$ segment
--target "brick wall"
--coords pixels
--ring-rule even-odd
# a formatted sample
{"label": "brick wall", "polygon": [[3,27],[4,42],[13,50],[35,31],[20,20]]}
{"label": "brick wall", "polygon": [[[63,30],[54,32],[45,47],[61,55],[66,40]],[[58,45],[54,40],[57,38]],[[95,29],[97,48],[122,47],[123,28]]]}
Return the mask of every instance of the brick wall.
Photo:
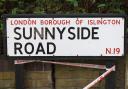
{"label": "brick wall", "polygon": [[14,67],[13,62],[1,59],[0,60],[0,89],[15,89],[15,78]]}
{"label": "brick wall", "polygon": [[25,84],[25,88],[28,89],[52,89],[52,75],[51,77],[52,73],[51,65],[50,64],[38,63],[27,63],[29,64],[25,64],[24,67],[25,71],[24,76],[25,83],[23,84]]}
{"label": "brick wall", "polygon": [[0,89],[15,89],[15,76],[14,72],[0,72]]}
{"label": "brick wall", "polygon": [[25,85],[26,89],[53,89],[51,88],[52,86],[51,75],[51,71],[44,71],[46,72],[40,71],[28,71],[30,72],[26,72],[25,76],[26,74],[25,79]]}
{"label": "brick wall", "polygon": [[[73,67],[64,66],[56,65],[55,70],[56,87],[56,89],[82,89],[84,87],[92,81],[99,76],[100,76],[100,72],[101,72],[100,70],[92,69],[85,68]],[[101,82],[94,86],[95,87],[91,89],[104,89],[104,82],[105,81]]]}

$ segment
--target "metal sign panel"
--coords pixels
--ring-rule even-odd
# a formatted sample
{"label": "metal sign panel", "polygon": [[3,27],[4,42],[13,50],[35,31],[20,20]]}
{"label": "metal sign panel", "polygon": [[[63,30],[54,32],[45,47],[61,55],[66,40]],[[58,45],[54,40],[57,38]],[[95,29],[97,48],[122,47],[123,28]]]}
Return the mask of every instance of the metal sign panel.
{"label": "metal sign panel", "polygon": [[124,38],[125,24],[125,20],[124,16],[111,15],[58,15],[15,15],[17,16],[9,15],[5,15],[6,32],[7,38],[7,56],[14,57],[20,57],[24,56],[26,57],[31,56],[58,57],[56,56],[62,57],[66,57],[70,56],[74,57],[79,56],[85,57],[87,56],[91,57],[94,56],[98,57],[103,56],[105,57],[110,56],[114,57],[117,56],[124,56],[125,52],[124,45]]}

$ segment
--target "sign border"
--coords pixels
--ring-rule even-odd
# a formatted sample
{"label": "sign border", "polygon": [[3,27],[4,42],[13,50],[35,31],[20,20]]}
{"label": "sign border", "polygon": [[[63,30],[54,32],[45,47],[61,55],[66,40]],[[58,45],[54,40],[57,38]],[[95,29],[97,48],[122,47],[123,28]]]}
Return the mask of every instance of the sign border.
{"label": "sign border", "polygon": [[[121,59],[125,57],[126,55],[126,17],[128,17],[124,14],[99,14],[93,13],[95,14],[70,14],[72,15],[68,14],[64,15],[60,14],[18,14],[14,15],[10,14],[4,14],[2,17],[2,18],[4,22],[3,38],[4,55],[7,57],[8,57],[14,60],[17,59],[31,60],[33,58],[39,60],[62,60],[60,59],[64,60],[68,60],[72,59],[72,60],[76,59],[83,60],[83,59],[92,60],[98,59],[99,60],[112,60]],[[62,18],[62,17],[66,18],[83,17],[91,18],[96,17],[106,17],[115,18],[119,17],[124,18],[125,22],[124,23],[124,55],[122,56],[101,56],[103,55],[99,56],[8,56],[7,53],[7,34],[6,19],[11,18]]]}

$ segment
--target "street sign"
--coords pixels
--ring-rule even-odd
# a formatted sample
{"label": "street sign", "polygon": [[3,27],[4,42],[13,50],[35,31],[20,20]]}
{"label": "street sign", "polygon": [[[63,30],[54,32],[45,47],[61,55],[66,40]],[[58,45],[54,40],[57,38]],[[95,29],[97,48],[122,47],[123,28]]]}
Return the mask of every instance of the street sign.
{"label": "street sign", "polygon": [[61,57],[66,56],[66,57],[71,56],[75,57],[77,56],[84,57],[88,56],[90,57],[94,56],[98,57],[103,56],[105,57],[110,56],[124,56],[125,52],[124,44],[125,22],[125,17],[124,16],[112,15],[38,15],[9,15],[5,15],[6,34],[7,36],[7,56],[14,57],[20,57],[24,56],[27,57],[32,56],[53,57],[57,57],[57,56]]}

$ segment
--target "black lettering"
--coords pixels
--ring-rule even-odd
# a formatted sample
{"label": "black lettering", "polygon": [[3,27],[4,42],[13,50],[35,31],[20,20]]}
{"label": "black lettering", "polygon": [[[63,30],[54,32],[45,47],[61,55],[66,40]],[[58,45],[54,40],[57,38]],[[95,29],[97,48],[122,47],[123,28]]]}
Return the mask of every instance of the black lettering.
{"label": "black lettering", "polygon": [[32,43],[26,43],[24,49],[27,54],[32,54],[34,50],[34,47]]}
{"label": "black lettering", "polygon": [[96,33],[97,34],[99,33],[94,31],[97,30],[99,30],[99,27],[92,27],[92,39],[99,39],[99,37],[95,37]]}
{"label": "black lettering", "polygon": [[42,38],[43,40],[44,34],[43,36],[44,30],[42,26],[41,30],[41,34],[35,26],[34,28],[34,39],[37,39],[37,35],[36,35],[37,33],[41,40]]}
{"label": "black lettering", "polygon": [[[27,31],[24,30],[29,30],[24,28],[26,27],[23,27],[23,37],[26,39],[30,39],[32,36],[32,27],[30,27],[29,31],[30,29],[30,33],[29,34],[27,33],[28,34],[24,33]],[[28,37],[25,35],[30,35]]]}
{"label": "black lettering", "polygon": [[[89,28],[85,27],[82,27],[81,30],[81,39],[88,39],[90,37],[90,33]],[[86,33],[83,31],[87,31],[87,33]],[[86,36],[84,35],[87,34]]]}
{"label": "black lettering", "polygon": [[18,35],[18,37],[14,37],[14,39],[19,40],[21,39],[21,34],[18,32],[16,31],[22,29],[20,27],[16,27],[15,29],[14,27],[14,33]]}
{"label": "black lettering", "polygon": [[78,26],[77,31],[77,39],[80,39],[80,28]]}
{"label": "black lettering", "polygon": [[14,54],[17,54],[19,50],[20,55],[21,54],[23,54],[21,48],[22,50],[22,44],[20,43],[14,43]]}
{"label": "black lettering", "polygon": [[[47,54],[54,54],[56,50],[56,45],[54,43],[50,42],[47,43]],[[50,49],[52,49],[51,51]],[[51,48],[51,47],[53,47]]]}
{"label": "black lettering", "polygon": [[44,55],[45,53],[42,43],[39,43],[37,49],[36,54],[39,54],[37,53],[42,52]]}
{"label": "black lettering", "polygon": [[68,30],[68,32],[73,36],[71,37],[69,36],[68,38],[71,40],[75,39],[76,36],[75,33],[72,32],[72,30],[76,29],[74,27],[70,27]]}
{"label": "black lettering", "polygon": [[52,31],[51,33],[47,27],[45,27],[45,39],[48,39],[48,33],[49,35],[52,39],[55,39],[55,28],[53,27],[54,28],[50,30]]}
{"label": "black lettering", "polygon": [[58,31],[60,34],[60,39],[63,39],[63,35],[62,35],[65,30],[66,27],[64,27],[61,31],[59,27],[57,27]]}

